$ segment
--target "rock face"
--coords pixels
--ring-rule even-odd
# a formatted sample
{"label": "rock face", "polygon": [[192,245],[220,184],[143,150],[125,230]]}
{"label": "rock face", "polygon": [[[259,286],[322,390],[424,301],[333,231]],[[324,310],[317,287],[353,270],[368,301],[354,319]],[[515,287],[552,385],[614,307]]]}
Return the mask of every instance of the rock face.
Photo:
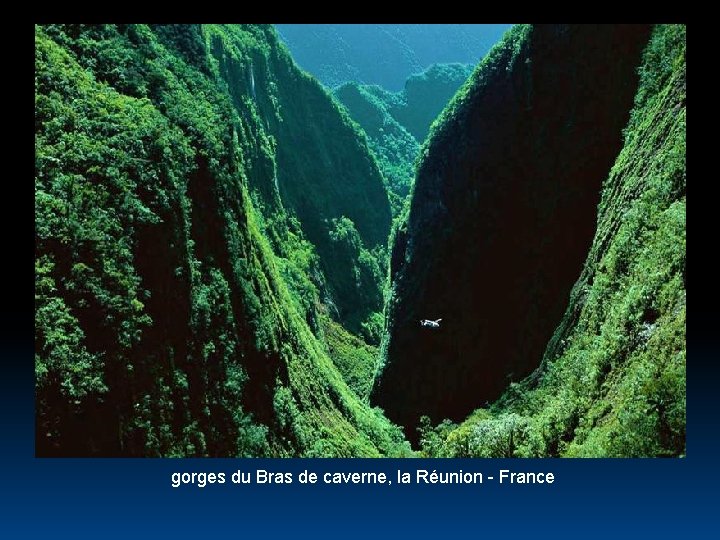
{"label": "rock face", "polygon": [[423,454],[435,457],[614,457],[683,456],[686,452],[686,113],[685,63],[686,35],[685,25],[657,25],[643,54],[639,85],[630,119],[624,130],[624,145],[603,185],[595,236],[580,277],[574,285],[565,314],[549,342],[540,367],[520,383],[510,385],[493,406],[478,408],[459,426],[442,423],[434,429],[423,423],[421,445]]}
{"label": "rock face", "polygon": [[[640,54],[648,39],[650,27],[630,25],[516,26],[474,72],[474,82],[456,96],[434,128],[422,152],[409,214],[396,233],[391,258],[392,289],[386,313],[387,334],[383,347],[383,363],[371,397],[412,439],[419,417],[460,419],[474,408],[497,397],[510,381],[524,377],[539,365],[544,350],[567,305],[569,293],[582,268],[594,234],[601,185],[622,145],[622,135],[635,95]],[[421,328],[420,319],[443,319],[440,329]]]}

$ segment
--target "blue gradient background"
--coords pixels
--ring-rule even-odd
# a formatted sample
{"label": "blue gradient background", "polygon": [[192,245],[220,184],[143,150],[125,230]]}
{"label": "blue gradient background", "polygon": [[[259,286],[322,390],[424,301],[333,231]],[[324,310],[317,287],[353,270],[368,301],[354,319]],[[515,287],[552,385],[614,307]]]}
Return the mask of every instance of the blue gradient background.
{"label": "blue gradient background", "polygon": [[[259,538],[282,536],[317,538],[436,537],[463,534],[473,538],[527,535],[535,537],[622,538],[706,537],[717,531],[717,476],[711,448],[715,447],[717,408],[710,404],[712,376],[700,376],[699,369],[690,368],[688,411],[688,459],[644,459],[526,460],[268,459],[34,459],[32,340],[21,346],[3,347],[3,472],[0,505],[0,538],[16,538],[213,537],[224,536]],[[305,469],[320,473],[327,471],[385,471],[394,481],[397,469],[412,472],[418,468],[442,471],[478,471],[493,475],[499,470],[554,472],[554,485],[500,485],[495,481],[477,485],[301,485],[296,480],[290,485],[234,485],[228,475],[238,469],[248,471],[260,468],[297,474]],[[227,484],[171,488],[172,472],[227,472]],[[690,366],[714,366],[716,357],[708,347],[689,346]]]}

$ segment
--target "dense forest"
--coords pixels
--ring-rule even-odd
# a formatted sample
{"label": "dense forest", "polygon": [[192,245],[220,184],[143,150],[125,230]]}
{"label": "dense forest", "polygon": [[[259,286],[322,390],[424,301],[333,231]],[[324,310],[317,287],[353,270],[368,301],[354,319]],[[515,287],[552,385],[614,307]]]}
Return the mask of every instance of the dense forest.
{"label": "dense forest", "polygon": [[410,191],[414,177],[414,168],[421,144],[426,137],[432,123],[472,72],[474,66],[457,64],[436,64],[421,73],[409,77],[402,92],[391,92],[377,85],[363,85],[353,82],[342,85],[334,90],[334,95],[347,109],[349,114],[360,126],[368,137],[368,142],[383,173],[394,217],[400,213]]}
{"label": "dense forest", "polygon": [[[332,25],[278,25],[289,49],[270,25],[42,25],[35,28],[35,315],[36,453],[40,456],[358,456],[676,456],[685,454],[685,28],[679,25],[516,25],[477,66],[472,66],[500,35],[474,34],[463,25],[409,25],[393,32],[379,25],[355,25],[356,40],[322,49],[339,35]],[[394,42],[358,52],[363,35],[381,32]],[[302,62],[308,53],[335,65],[326,77]],[[375,57],[388,79],[374,79],[367,59]],[[333,91],[297,66],[292,56],[329,86]],[[419,325],[425,319],[442,319],[438,328]]]}
{"label": "dense forest", "polygon": [[38,454],[182,456],[201,455],[353,456],[402,455],[410,451],[400,431],[367,403],[382,323],[382,279],[391,215],[382,177],[361,132],[317,81],[297,68],[271,27],[219,26],[72,26],[42,26],[36,29],[35,105],[36,109],[35,250],[36,309],[37,447]]}

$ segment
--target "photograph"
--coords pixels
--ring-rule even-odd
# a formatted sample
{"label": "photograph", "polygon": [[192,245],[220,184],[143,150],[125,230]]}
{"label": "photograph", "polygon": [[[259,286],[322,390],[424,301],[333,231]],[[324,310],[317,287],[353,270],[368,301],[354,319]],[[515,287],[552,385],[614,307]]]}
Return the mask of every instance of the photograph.
{"label": "photograph", "polygon": [[[686,458],[686,24],[468,24],[34,24],[34,456],[44,458]],[[458,473],[436,472],[423,464],[424,474],[478,475],[465,465]],[[507,477],[535,473],[505,469]]]}

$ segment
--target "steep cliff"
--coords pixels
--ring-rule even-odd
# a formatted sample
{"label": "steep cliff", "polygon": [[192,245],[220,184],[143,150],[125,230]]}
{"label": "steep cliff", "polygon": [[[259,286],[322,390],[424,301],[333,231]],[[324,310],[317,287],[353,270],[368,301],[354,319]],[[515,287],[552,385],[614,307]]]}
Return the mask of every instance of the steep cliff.
{"label": "steep cliff", "polygon": [[[621,25],[517,26],[489,54],[438,120],[422,152],[407,220],[397,229],[391,257],[392,290],[387,309],[387,334],[382,367],[372,397],[412,438],[420,415],[459,420],[483,402],[497,398],[510,381],[522,378],[539,365],[544,349],[567,305],[569,295],[592,243],[601,187],[622,145],[622,129],[627,122],[637,86],[637,69],[650,27]],[[440,329],[432,330],[418,325],[421,318],[443,318]]]}
{"label": "steep cliff", "polygon": [[[546,25],[514,27],[477,68],[433,125],[421,149],[399,113],[446,91],[430,82],[443,71],[413,79],[415,97],[370,86],[349,85],[337,91],[348,110],[294,63],[272,27],[259,25],[42,25],[35,28],[35,311],[36,453],[44,456],[411,456],[403,432],[370,403],[381,406],[429,456],[676,456],[685,454],[685,28],[681,25]],[[430,108],[421,106],[413,116],[427,130]],[[408,154],[419,152],[414,184]],[[392,217],[396,218],[388,258],[386,243]],[[424,319],[442,319],[437,329],[419,324]],[[393,216],[383,181],[393,193]],[[390,282],[381,286],[389,257]],[[380,306],[386,296],[384,328]]]}
{"label": "steep cliff", "polygon": [[444,456],[596,456],[613,457],[678,456],[685,455],[686,393],[686,111],[685,27],[681,25],[663,25],[655,28],[640,70],[641,79],[630,121],[625,130],[624,146],[603,185],[595,236],[580,277],[574,286],[566,313],[549,343],[541,366],[527,379],[511,386],[489,409],[479,409],[457,428],[447,423],[423,431],[423,447],[426,454]]}
{"label": "steep cliff", "polygon": [[379,266],[368,262],[376,256],[360,257],[360,250],[350,253],[337,234],[338,220],[348,217],[359,236],[360,248],[371,252],[385,245],[389,232],[391,216],[387,194],[377,164],[368,154],[366,141],[334,103],[316,80],[296,68],[284,48],[276,45],[265,52],[258,47],[244,48],[242,27],[230,26],[210,36],[210,47],[220,75],[225,81],[236,108],[241,111],[253,110],[272,139],[276,160],[274,182],[281,201],[299,219],[304,235],[315,246],[330,295],[329,300],[342,322],[358,333],[371,313],[379,311],[382,305]]}
{"label": "steep cliff", "polygon": [[[36,28],[35,117],[36,145],[36,447],[39,455],[394,455],[407,451],[400,432],[349,388],[329,354],[347,364],[347,356],[368,354],[331,316],[355,329],[380,305],[379,268],[371,250],[384,242],[391,216],[379,172],[362,136],[316,81],[298,70],[270,26],[52,25]],[[352,380],[353,386],[366,394],[367,381]],[[343,250],[342,261],[335,260],[335,249]]]}

